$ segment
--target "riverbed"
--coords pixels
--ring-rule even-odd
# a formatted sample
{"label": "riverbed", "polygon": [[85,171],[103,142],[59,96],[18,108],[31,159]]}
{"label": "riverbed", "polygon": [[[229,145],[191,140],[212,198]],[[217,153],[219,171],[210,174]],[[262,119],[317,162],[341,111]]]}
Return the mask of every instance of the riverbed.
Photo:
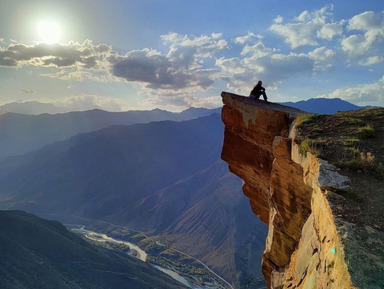
{"label": "riverbed", "polygon": [[[125,245],[129,247],[129,249],[126,253],[133,257],[137,258],[146,263],[148,257],[147,253],[138,246],[130,242],[121,240],[115,239],[105,234],[101,233],[93,232],[95,231],[86,230],[84,226],[80,226],[82,227],[76,229],[72,229],[74,232],[82,234],[85,238],[97,242],[105,243],[107,242],[119,245],[120,244]],[[187,286],[194,289],[197,288],[202,288],[200,287],[192,287],[187,280],[176,272],[166,268],[156,265],[152,265],[156,268],[174,279]]]}

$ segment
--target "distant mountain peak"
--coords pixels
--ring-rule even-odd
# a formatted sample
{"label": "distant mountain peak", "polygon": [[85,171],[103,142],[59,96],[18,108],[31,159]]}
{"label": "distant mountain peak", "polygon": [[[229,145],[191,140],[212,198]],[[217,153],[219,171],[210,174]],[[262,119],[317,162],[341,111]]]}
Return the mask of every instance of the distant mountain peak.
{"label": "distant mountain peak", "polygon": [[294,107],[310,113],[329,114],[333,114],[339,111],[345,111],[361,109],[366,107],[361,107],[348,102],[339,98],[311,98],[311,99],[294,102],[286,102],[280,103],[285,105]]}
{"label": "distant mountain peak", "polygon": [[50,103],[44,103],[36,101],[28,101],[26,102],[14,102],[10,103],[0,106],[0,115],[9,112],[11,112],[23,114],[27,114],[36,115],[46,113],[60,113],[65,111],[61,108],[54,105]]}

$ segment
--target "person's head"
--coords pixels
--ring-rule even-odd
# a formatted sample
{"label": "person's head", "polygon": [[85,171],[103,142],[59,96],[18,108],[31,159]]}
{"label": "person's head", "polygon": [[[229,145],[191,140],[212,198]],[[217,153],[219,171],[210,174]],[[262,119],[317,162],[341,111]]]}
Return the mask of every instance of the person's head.
{"label": "person's head", "polygon": [[258,85],[262,85],[262,81],[260,79],[258,82]]}

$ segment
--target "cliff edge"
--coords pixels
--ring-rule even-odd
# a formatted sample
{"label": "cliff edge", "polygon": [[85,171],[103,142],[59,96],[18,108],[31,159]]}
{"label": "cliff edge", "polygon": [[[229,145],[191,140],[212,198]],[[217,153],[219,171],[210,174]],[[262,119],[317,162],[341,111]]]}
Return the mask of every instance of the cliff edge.
{"label": "cliff edge", "polygon": [[307,150],[303,151],[302,144],[305,140],[305,134],[298,135],[296,125],[298,116],[302,116],[305,112],[282,105],[255,100],[223,91],[221,95],[224,104],[222,111],[222,119],[225,125],[222,159],[228,163],[230,171],[243,179],[243,192],[249,198],[252,210],[269,228],[262,264],[263,272],[268,288],[360,288],[369,289],[384,288],[384,252],[383,248],[384,236],[380,227],[371,227],[365,223],[358,224],[349,218],[350,214],[343,214],[343,195],[339,192],[351,192],[352,186],[350,178],[340,174],[340,170],[333,165]]}

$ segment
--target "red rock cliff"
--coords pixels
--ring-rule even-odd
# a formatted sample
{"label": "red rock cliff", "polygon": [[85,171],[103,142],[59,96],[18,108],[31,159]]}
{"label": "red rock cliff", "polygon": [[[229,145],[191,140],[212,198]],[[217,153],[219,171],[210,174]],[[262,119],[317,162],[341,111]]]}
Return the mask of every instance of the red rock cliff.
{"label": "red rock cliff", "polygon": [[262,262],[263,272],[269,288],[354,288],[345,259],[344,246],[327,197],[333,190],[346,189],[348,185],[348,179],[338,175],[333,166],[309,154],[305,157],[300,154],[294,135],[294,119],[301,111],[289,107],[257,100],[229,93],[223,92],[222,97],[224,105],[222,111],[222,119],[225,125],[225,135],[221,158],[228,163],[230,171],[243,179],[243,192],[250,200],[251,208],[260,219],[270,227]]}

